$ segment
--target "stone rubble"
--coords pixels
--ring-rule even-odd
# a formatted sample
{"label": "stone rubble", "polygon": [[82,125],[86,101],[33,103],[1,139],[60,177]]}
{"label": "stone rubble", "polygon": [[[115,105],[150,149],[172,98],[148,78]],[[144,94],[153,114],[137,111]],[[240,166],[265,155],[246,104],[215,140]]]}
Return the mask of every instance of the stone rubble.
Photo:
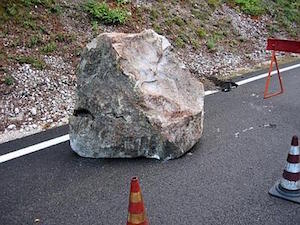
{"label": "stone rubble", "polygon": [[64,61],[61,57],[45,56],[44,60],[47,64],[47,68],[41,71],[33,68],[28,64],[20,65],[17,70],[11,70],[11,74],[15,81],[12,90],[12,92],[1,96],[0,103],[0,121],[3,121],[0,125],[0,132],[4,135],[0,135],[0,142],[4,142],[10,140],[10,136],[15,139],[14,135],[8,135],[9,131],[14,130],[19,130],[21,133],[30,134],[37,130],[42,130],[66,124],[68,120],[69,115],[73,109],[74,93],[76,86],[74,71],[75,69],[69,64],[64,62]]}

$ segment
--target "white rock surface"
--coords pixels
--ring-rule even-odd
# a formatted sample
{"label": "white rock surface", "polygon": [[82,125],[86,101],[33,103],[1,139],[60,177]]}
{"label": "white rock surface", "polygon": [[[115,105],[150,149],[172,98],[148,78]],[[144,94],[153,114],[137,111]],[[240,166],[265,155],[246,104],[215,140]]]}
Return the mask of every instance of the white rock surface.
{"label": "white rock surface", "polygon": [[204,102],[204,89],[202,83],[194,78],[184,64],[177,60],[171,50],[171,46],[167,39],[150,30],[137,34],[109,33],[100,35],[89,44],[85,50],[79,67],[78,78],[78,100],[75,107],[74,115],[70,119],[70,139],[72,149],[80,155],[87,157],[137,157],[142,156],[160,159],[168,159],[178,157],[190,150],[200,138],[203,130]]}

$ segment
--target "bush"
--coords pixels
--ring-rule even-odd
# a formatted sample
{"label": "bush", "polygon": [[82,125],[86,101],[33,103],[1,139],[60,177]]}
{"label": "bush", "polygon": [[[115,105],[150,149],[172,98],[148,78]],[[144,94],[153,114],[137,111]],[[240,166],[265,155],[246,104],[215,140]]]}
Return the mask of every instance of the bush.
{"label": "bush", "polygon": [[88,0],[84,5],[84,10],[90,14],[93,18],[93,20],[97,20],[102,22],[106,24],[124,24],[126,21],[128,17],[129,13],[124,9],[118,7],[113,9],[110,8],[106,2],[100,3],[93,0]]}
{"label": "bush", "polygon": [[265,10],[264,6],[261,0],[235,0],[235,3],[240,6],[241,10],[245,13],[253,16],[257,16],[262,15],[265,11]]}

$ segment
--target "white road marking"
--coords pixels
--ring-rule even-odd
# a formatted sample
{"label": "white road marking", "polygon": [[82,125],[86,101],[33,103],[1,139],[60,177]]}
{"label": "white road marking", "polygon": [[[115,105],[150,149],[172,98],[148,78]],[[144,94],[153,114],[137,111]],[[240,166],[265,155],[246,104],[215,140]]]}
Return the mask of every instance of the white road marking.
{"label": "white road marking", "polygon": [[[241,85],[243,85],[260,79],[264,78],[268,76],[268,73],[266,73],[253,77],[240,81],[236,82],[236,84]],[[298,64],[284,68],[280,69],[280,73],[294,69],[299,68],[300,66],[300,64]],[[278,72],[276,71],[272,71],[271,74],[272,75],[276,74]]]}
{"label": "white road marking", "polygon": [[35,152],[49,147],[52,146],[65,142],[69,140],[69,134],[68,134],[56,138],[33,145],[19,150],[8,153],[1,156],[0,157],[0,163],[2,163],[19,157]]}
{"label": "white road marking", "polygon": [[[0,156],[0,163],[2,163],[22,156],[41,150],[67,141],[70,139],[69,134],[45,141],[19,150],[17,150]],[[263,74],[259,75],[237,82],[235,82],[239,85],[243,85],[260,79],[264,78],[268,76],[268,72]],[[300,64],[295,65],[280,69],[280,73],[287,71],[295,69],[300,67]],[[219,90],[208,90],[210,91],[205,91],[205,96],[211,95],[219,92]],[[272,75],[276,73],[276,71],[272,71]]]}
{"label": "white road marking", "polygon": [[[262,79],[268,76],[268,73],[264,73],[264,74],[259,75],[243,80],[237,82],[235,83],[239,85],[240,86],[257,80]],[[295,69],[300,67],[300,64],[296,64],[296,65],[291,66],[280,69],[280,73],[291,70]],[[205,96],[217,93],[220,91],[218,90],[208,90],[210,91],[205,91]],[[271,75],[273,75],[277,73],[277,71],[276,70],[271,72]]]}
{"label": "white road marking", "polygon": [[220,91],[216,90],[207,90],[209,91],[205,91],[205,96],[211,95],[216,93]]}

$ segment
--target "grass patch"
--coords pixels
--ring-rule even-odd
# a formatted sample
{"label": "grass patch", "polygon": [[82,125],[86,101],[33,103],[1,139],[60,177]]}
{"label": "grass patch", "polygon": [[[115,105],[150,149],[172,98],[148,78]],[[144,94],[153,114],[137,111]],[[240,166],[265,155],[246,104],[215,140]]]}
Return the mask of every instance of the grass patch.
{"label": "grass patch", "polygon": [[5,75],[4,82],[7,86],[10,86],[14,84],[14,80],[12,76],[8,75],[6,77]]}
{"label": "grass patch", "polygon": [[121,5],[122,4],[126,4],[130,2],[130,0],[116,0],[117,4]]}
{"label": "grass patch", "polygon": [[210,51],[215,49],[216,45],[216,40],[214,38],[210,38],[207,42],[206,47],[207,45],[208,50],[210,50]]}
{"label": "grass patch", "polygon": [[185,21],[180,17],[179,16],[175,16],[172,20],[174,23],[180,27],[185,25]]}
{"label": "grass patch", "polygon": [[6,11],[9,16],[13,16],[12,17],[17,15],[18,13],[18,8],[16,4],[15,3],[11,3],[7,5],[6,10]]}
{"label": "grass patch", "polygon": [[41,70],[45,68],[46,68],[46,66],[45,62],[37,58],[32,57],[28,56],[9,56],[9,58],[18,62],[21,64],[30,64],[35,68]]}
{"label": "grass patch", "polygon": [[158,34],[162,34],[162,30],[161,26],[157,23],[153,24],[153,27],[154,31],[158,33]]}
{"label": "grass patch", "polygon": [[41,50],[42,52],[46,54],[54,52],[57,48],[57,46],[55,42],[53,41],[50,42],[42,47]]}
{"label": "grass patch", "polygon": [[20,24],[22,24],[27,27],[33,27],[34,25],[29,21],[27,20],[30,20],[31,16],[30,8],[32,8],[37,5],[42,6],[40,7],[50,9],[53,7],[59,6],[55,3],[55,0],[1,0],[0,3],[0,24],[4,24],[6,22],[16,22]]}
{"label": "grass patch", "polygon": [[185,46],[185,42],[184,41],[181,37],[177,37],[175,41],[175,43],[176,47],[181,48],[183,48]]}
{"label": "grass patch", "polygon": [[194,49],[198,49],[200,46],[197,40],[193,39],[191,41],[191,45],[192,45]]}
{"label": "grass patch", "polygon": [[203,28],[198,28],[196,32],[198,37],[201,38],[202,38],[206,37],[207,33],[206,32]]}
{"label": "grass patch", "polygon": [[51,7],[54,3],[55,5],[55,1],[53,0],[21,0],[22,3],[26,6],[42,5],[47,7]]}
{"label": "grass patch", "polygon": [[215,9],[221,4],[221,0],[207,0],[208,5],[213,9]]}
{"label": "grass patch", "polygon": [[29,29],[36,30],[37,26],[35,22],[36,21],[29,20],[25,20],[23,23],[24,28]]}
{"label": "grass patch", "polygon": [[32,48],[42,43],[42,40],[40,36],[38,35],[32,35],[27,44],[27,47]]}
{"label": "grass patch", "polygon": [[75,35],[71,35],[60,32],[61,33],[57,33],[54,38],[57,41],[63,43],[71,43],[76,40],[76,39]]}
{"label": "grass patch", "polygon": [[159,17],[159,13],[157,9],[151,9],[150,14],[150,19],[153,21],[157,20]]}
{"label": "grass patch", "polygon": [[240,7],[243,12],[249,15],[255,16],[259,16],[265,13],[265,8],[263,3],[262,0],[235,0],[235,4],[236,4]]}
{"label": "grass patch", "polygon": [[269,26],[269,32],[272,34],[283,29],[284,29],[292,36],[296,36],[300,34],[300,29],[298,28],[300,25],[300,0],[275,0],[271,1],[261,0],[229,0],[226,2],[234,6],[234,5],[238,5],[242,11],[246,14],[254,16],[260,16],[264,14],[268,14],[275,19],[275,23]]}
{"label": "grass patch", "polygon": [[91,16],[93,20],[96,20],[101,22],[105,24],[124,24],[127,20],[129,16],[129,15],[128,11],[122,8],[118,7],[114,8],[110,8],[108,4],[104,2],[100,3],[94,0],[88,0],[84,5],[84,10]]}
{"label": "grass patch", "polygon": [[61,6],[57,4],[55,4],[50,7],[50,12],[56,14],[60,15],[61,14],[63,10]]}
{"label": "grass patch", "polygon": [[270,30],[269,30],[271,33],[277,30],[281,30],[283,26],[289,34],[296,37],[300,34],[300,28],[299,30],[300,22],[300,2],[297,0],[276,0],[266,5],[266,11],[278,22],[274,26],[270,26]]}

